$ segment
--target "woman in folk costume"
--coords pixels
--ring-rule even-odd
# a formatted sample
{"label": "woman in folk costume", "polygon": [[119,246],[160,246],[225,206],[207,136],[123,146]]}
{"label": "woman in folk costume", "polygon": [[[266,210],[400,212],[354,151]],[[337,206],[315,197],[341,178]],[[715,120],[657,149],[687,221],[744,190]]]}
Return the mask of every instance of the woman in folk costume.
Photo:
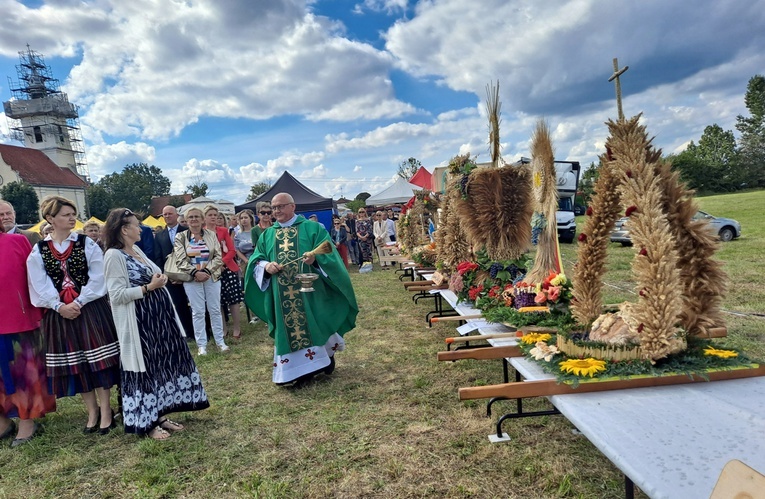
{"label": "woman in folk costume", "polygon": [[167,277],[136,245],[141,236],[140,221],[130,210],[119,208],[110,211],[105,224],[105,272],[111,305],[119,339],[121,355],[121,383],[125,432],[148,436],[154,439],[163,440],[169,437],[171,432],[184,430],[183,425],[169,420],[166,415],[173,412],[202,410],[210,406],[198,371],[184,339],[185,335],[176,313],[169,293],[166,288]]}
{"label": "woman in folk costume", "polygon": [[107,291],[105,280],[102,251],[94,241],[85,235],[73,232],[76,221],[76,208],[73,202],[60,196],[48,196],[41,204],[41,214],[54,228],[53,233],[37,244],[27,259],[29,291],[33,305],[48,309],[43,317],[41,326],[47,347],[46,364],[50,392],[59,398],[81,393],[88,412],[88,420],[83,432],[106,434],[115,427],[114,414],[110,407],[110,388],[119,382],[119,348],[113,319],[106,295]]}
{"label": "woman in folk costume", "polygon": [[360,253],[360,266],[365,262],[372,262],[372,245],[374,237],[373,232],[373,225],[367,214],[366,209],[362,208],[358,210],[356,225],[356,228]]}
{"label": "woman in folk costume", "polygon": [[[26,443],[36,435],[39,427],[34,420],[56,410],[56,398],[49,393],[45,370],[43,337],[39,327],[41,316],[41,310],[31,305],[27,283],[26,260],[32,250],[29,240],[21,234],[6,234],[0,223],[0,281],[8,298],[0,301],[0,393],[0,439],[15,437],[10,446],[14,447]],[[19,418],[18,430],[11,418]]]}

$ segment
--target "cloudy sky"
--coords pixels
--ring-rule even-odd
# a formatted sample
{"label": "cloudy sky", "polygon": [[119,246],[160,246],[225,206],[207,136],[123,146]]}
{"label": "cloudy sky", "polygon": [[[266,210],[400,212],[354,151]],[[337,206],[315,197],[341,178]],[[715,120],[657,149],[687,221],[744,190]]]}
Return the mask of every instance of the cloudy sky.
{"label": "cloudy sky", "polygon": [[[487,160],[486,84],[500,80],[502,155],[508,162],[525,155],[535,121],[546,118],[552,130],[557,159],[595,162],[605,140],[605,120],[616,116],[613,84],[608,83],[614,57],[630,68],[622,79],[625,115],[642,113],[656,144],[667,152],[680,151],[712,123],[733,130],[737,114],[747,114],[743,99],[749,77],[765,73],[765,0],[616,2],[608,0],[419,0],[0,0],[0,101],[10,99],[7,77],[15,80],[19,51],[29,46],[43,55],[71,101],[79,105],[90,173],[94,180],[136,161],[158,165],[171,180],[174,194],[199,178],[209,184],[211,197],[243,202],[253,182],[274,181],[286,169],[320,194],[352,197],[363,190],[375,194],[392,183],[399,163],[412,155],[430,169],[468,151]],[[5,117],[0,115],[0,141],[9,142]]]}

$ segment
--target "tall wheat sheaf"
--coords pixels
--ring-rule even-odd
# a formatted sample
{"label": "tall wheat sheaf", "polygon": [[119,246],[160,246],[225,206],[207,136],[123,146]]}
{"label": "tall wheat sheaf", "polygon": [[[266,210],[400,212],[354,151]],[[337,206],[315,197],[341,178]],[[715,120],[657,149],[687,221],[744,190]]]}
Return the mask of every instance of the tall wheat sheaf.
{"label": "tall wheat sheaf", "polygon": [[711,258],[720,245],[704,220],[692,220],[697,208],[692,193],[680,179],[670,162],[661,160],[662,151],[652,146],[638,115],[627,121],[607,122],[611,134],[606,143],[607,154],[601,157],[602,166],[578,248],[578,263],[574,271],[572,313],[580,324],[589,325],[600,314],[602,303],[602,279],[605,273],[606,250],[610,232],[620,212],[620,204],[625,206],[630,216],[628,227],[637,253],[632,265],[637,282],[638,303],[626,307],[638,325],[642,349],[651,360],[658,359],[685,347],[677,326],[681,325],[686,335],[707,335],[710,329],[724,325],[720,307],[727,285],[727,276],[722,270],[720,262]]}
{"label": "tall wheat sheaf", "polygon": [[455,210],[454,198],[460,196],[457,185],[458,181],[450,174],[446,184],[446,191],[442,198],[441,210],[438,229],[435,234],[437,261],[446,273],[453,273],[460,262],[472,259],[472,254],[470,242],[461,227],[459,217]]}
{"label": "tall wheat sheaf", "polygon": [[530,177],[527,167],[517,167],[506,165],[500,168],[477,168],[470,173],[467,185],[468,200],[456,199],[457,210],[463,229],[476,248],[485,247],[488,255],[492,260],[508,260],[520,258],[530,246],[531,234],[530,222],[532,213]]}
{"label": "tall wheat sheaf", "polygon": [[531,151],[532,155],[531,167],[533,200],[534,211],[541,213],[546,218],[547,224],[538,237],[537,250],[533,267],[523,280],[528,283],[541,283],[552,272],[558,273],[562,271],[560,261],[560,253],[557,230],[556,214],[558,207],[557,176],[554,163],[554,153],[549,128],[544,121],[540,119],[533,134]]}

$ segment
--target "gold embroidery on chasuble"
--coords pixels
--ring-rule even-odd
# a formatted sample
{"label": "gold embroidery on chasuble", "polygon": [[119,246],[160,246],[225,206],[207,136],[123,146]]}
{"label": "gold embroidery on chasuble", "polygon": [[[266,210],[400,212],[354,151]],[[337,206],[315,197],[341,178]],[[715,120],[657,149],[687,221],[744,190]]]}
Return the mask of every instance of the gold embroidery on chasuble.
{"label": "gold embroidery on chasuble", "polygon": [[306,317],[302,297],[299,291],[301,285],[296,278],[302,260],[295,261],[298,257],[298,244],[299,226],[288,227],[276,229],[276,262],[283,266],[282,271],[277,274],[277,282],[279,286],[279,295],[283,320],[291,351],[297,351],[311,346],[312,342],[307,329]]}

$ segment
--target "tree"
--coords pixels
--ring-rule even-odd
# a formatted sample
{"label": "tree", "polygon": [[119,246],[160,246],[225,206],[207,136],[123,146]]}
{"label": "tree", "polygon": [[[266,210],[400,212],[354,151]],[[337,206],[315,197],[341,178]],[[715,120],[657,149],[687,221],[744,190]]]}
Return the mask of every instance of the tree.
{"label": "tree", "polygon": [[168,205],[178,208],[186,204],[186,200],[184,195],[171,195],[168,201]]}
{"label": "tree", "polygon": [[585,206],[589,204],[591,197],[594,193],[594,185],[599,177],[600,169],[602,165],[599,161],[597,165],[593,162],[583,173],[579,183],[579,190],[582,194],[583,199],[580,200]]}
{"label": "tree", "polygon": [[355,198],[355,200],[361,200],[366,201],[370,196],[371,198],[371,194],[367,192],[360,192]]}
{"label": "tree", "polygon": [[208,184],[202,181],[201,177],[196,176],[193,183],[186,186],[186,192],[191,194],[192,198],[202,197],[207,195],[209,188]]}
{"label": "tree", "polygon": [[147,210],[153,196],[168,196],[169,192],[171,181],[163,175],[161,169],[154,165],[150,166],[144,163],[128,165],[119,173],[113,173],[100,179],[97,185],[104,188],[111,198],[111,207],[123,207],[142,212]]}
{"label": "tree", "polygon": [[421,162],[413,157],[409,157],[406,161],[402,161],[398,168],[397,175],[402,178],[408,180],[412,178],[422,166]]}
{"label": "tree", "polygon": [[91,215],[103,220],[105,220],[108,213],[113,206],[115,206],[110,195],[103,186],[96,184],[90,184],[86,189],[86,201]]}
{"label": "tree", "polygon": [[665,158],[667,161],[671,161],[673,169],[677,170],[680,174],[682,180],[687,183],[688,187],[697,191],[702,191],[706,190],[706,174],[704,164],[692,153],[688,149],[676,155],[670,155]]}
{"label": "tree", "polygon": [[39,199],[34,189],[28,183],[21,181],[15,181],[7,184],[0,188],[0,197],[12,205],[16,214],[16,223],[23,224],[37,223],[39,220]]}
{"label": "tree", "polygon": [[250,201],[256,198],[270,189],[271,186],[270,183],[264,182],[259,182],[252,185],[250,193],[245,201]]}
{"label": "tree", "polygon": [[365,201],[360,199],[356,199],[351,201],[350,201],[345,205],[347,209],[348,209],[355,213],[360,209],[365,207],[366,205]]}
{"label": "tree", "polygon": [[745,97],[745,104],[750,113],[750,117],[738,116],[736,127],[742,136],[739,141],[740,159],[743,173],[746,177],[747,186],[765,187],[765,75],[756,75],[749,80]]}
{"label": "tree", "polygon": [[743,176],[740,170],[735,138],[732,131],[726,131],[715,124],[706,127],[698,144],[691,142],[685,151],[673,158],[673,165],[681,172],[681,176],[686,180],[691,188],[704,192],[726,192],[738,189],[743,180]]}

